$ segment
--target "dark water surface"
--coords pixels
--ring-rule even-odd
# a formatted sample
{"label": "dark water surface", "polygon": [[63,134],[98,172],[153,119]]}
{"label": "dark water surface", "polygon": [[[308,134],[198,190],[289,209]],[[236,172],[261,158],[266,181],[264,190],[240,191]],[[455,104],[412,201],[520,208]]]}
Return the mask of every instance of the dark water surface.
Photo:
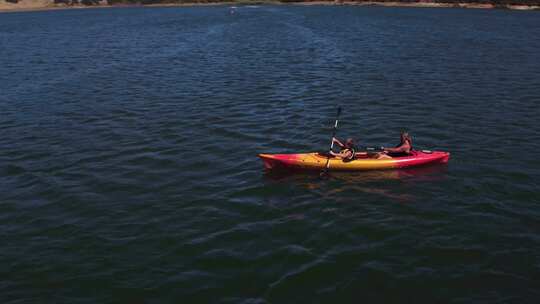
{"label": "dark water surface", "polygon": [[[540,14],[536,12],[448,9],[265,6],[240,8],[231,16],[227,7],[98,9],[0,14],[0,303],[208,303],[360,303],[364,302],[435,303],[538,303],[540,299],[540,122]],[[452,151],[449,165],[414,170],[337,174],[325,182],[310,174],[279,176],[264,173],[256,153],[318,151],[327,147],[337,104],[344,106],[339,136],[354,136],[366,145],[393,145],[402,129],[410,129],[418,147]]]}

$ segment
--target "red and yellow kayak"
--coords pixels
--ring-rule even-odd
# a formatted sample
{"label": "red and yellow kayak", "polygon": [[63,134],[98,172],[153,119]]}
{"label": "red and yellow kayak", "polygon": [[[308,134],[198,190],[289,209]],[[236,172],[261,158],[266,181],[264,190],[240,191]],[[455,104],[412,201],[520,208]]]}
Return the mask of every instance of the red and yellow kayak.
{"label": "red and yellow kayak", "polygon": [[[349,161],[345,161],[339,158],[331,157],[329,161],[331,171],[358,171],[371,170],[408,168],[423,165],[441,163],[447,163],[450,157],[450,153],[439,151],[430,151],[424,150],[422,151],[413,151],[409,156],[395,157],[391,159],[380,159],[370,158],[366,156]],[[298,154],[261,154],[257,155],[263,160],[266,169],[288,169],[311,170],[323,170],[329,156],[318,153],[300,153]]]}

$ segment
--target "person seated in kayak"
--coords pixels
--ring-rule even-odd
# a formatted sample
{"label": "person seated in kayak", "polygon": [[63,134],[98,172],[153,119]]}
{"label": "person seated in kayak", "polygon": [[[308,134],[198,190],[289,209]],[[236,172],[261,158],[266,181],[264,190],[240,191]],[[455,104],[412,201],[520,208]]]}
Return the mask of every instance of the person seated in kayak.
{"label": "person seated in kayak", "polygon": [[408,156],[411,154],[412,148],[412,140],[408,132],[402,132],[400,136],[400,144],[395,147],[396,148],[383,148],[383,153],[387,155],[387,156],[394,157]]}
{"label": "person seated in kayak", "polygon": [[331,140],[341,148],[340,153],[336,153],[330,150],[330,154],[336,157],[338,157],[344,160],[345,161],[350,161],[354,159],[357,153],[356,148],[354,144],[354,140],[351,138],[349,138],[343,143],[336,138],[334,138]]}

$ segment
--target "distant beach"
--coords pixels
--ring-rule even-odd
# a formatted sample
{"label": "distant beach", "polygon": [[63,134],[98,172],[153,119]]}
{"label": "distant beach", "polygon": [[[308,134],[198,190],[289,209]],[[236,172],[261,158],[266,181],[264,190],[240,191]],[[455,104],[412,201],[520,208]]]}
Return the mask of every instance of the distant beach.
{"label": "distant beach", "polygon": [[177,7],[186,6],[220,5],[237,5],[237,2],[226,2],[188,3],[170,3],[148,4],[133,3],[133,4],[126,3],[118,4],[110,4],[106,1],[98,1],[91,5],[79,4],[71,4],[55,3],[54,0],[21,0],[16,3],[11,3],[4,0],[0,0],[0,12],[13,12],[36,11],[72,9],[104,8],[140,7],[152,7],[159,6],[166,7],[173,6]]}
{"label": "distant beach", "polygon": [[0,12],[14,12],[44,10],[71,9],[97,8],[124,7],[170,7],[193,6],[224,5],[243,5],[264,4],[287,5],[342,5],[365,6],[409,7],[447,8],[500,9],[525,10],[540,10],[540,4],[536,5],[522,4],[500,4],[494,1],[493,3],[479,3],[475,2],[459,3],[445,2],[423,1],[416,2],[384,1],[289,1],[237,1],[215,2],[211,1],[207,2],[190,2],[160,3],[156,2],[152,3],[138,2],[114,2],[101,0],[89,1],[77,1],[31,0],[0,0]]}

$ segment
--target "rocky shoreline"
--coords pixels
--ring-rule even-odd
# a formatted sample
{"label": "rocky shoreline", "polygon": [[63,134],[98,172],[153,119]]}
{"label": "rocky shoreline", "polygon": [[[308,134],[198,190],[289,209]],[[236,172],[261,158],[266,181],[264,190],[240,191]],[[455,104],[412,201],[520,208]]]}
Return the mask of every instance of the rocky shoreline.
{"label": "rocky shoreline", "polygon": [[220,1],[210,0],[202,2],[196,1],[168,2],[148,1],[142,0],[139,2],[129,2],[105,0],[0,0],[0,12],[32,11],[41,10],[72,9],[97,8],[136,6],[138,7],[173,6],[233,5],[254,4],[273,4],[296,5],[343,5],[366,6],[416,7],[439,8],[461,8],[484,9],[500,9],[523,10],[540,10],[540,2],[532,4],[528,2],[521,4],[517,3],[505,4],[494,1],[489,3],[485,2],[440,2],[421,0],[416,2],[384,1],[305,1],[288,0],[276,1],[271,0],[255,1],[244,0],[236,1]]}
{"label": "rocky shoreline", "polygon": [[514,4],[481,3],[471,2],[462,2],[458,3],[425,1],[413,2],[387,1],[311,1],[307,2],[299,2],[295,4],[304,5],[345,5],[368,6],[377,6],[400,7],[410,7],[451,8],[462,8],[485,9],[501,9],[524,10],[540,10],[540,5]]}

